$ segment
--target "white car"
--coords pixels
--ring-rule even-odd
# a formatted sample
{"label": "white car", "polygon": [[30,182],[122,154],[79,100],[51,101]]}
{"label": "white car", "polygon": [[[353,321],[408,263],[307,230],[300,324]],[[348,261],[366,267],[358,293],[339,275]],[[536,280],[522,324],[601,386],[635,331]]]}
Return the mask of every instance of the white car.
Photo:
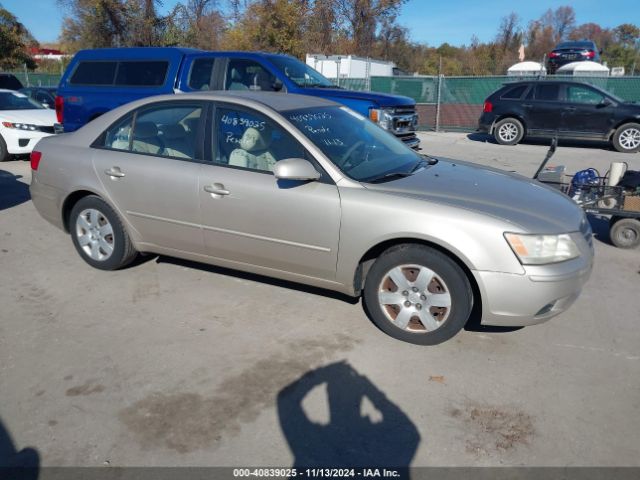
{"label": "white car", "polygon": [[37,142],[42,138],[54,134],[53,126],[56,121],[56,115],[54,111],[43,106],[22,93],[11,90],[0,89],[0,162],[9,159],[11,155],[30,154]]}

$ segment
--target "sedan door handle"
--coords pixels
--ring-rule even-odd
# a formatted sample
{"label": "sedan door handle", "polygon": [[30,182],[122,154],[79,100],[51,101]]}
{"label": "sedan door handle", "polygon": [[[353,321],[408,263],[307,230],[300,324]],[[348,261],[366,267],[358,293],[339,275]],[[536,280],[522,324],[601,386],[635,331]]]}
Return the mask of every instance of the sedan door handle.
{"label": "sedan door handle", "polygon": [[522,104],[523,107],[527,108],[531,108],[532,106],[532,104]]}
{"label": "sedan door handle", "polygon": [[225,196],[230,194],[230,191],[224,188],[225,187],[221,184],[216,184],[212,185],[208,185],[204,186],[204,191],[212,194],[217,195]]}
{"label": "sedan door handle", "polygon": [[576,107],[565,107],[564,110],[569,111],[576,111]]}
{"label": "sedan door handle", "polygon": [[119,167],[115,166],[108,169],[103,172],[110,177],[121,178],[125,176],[125,173],[121,171]]}

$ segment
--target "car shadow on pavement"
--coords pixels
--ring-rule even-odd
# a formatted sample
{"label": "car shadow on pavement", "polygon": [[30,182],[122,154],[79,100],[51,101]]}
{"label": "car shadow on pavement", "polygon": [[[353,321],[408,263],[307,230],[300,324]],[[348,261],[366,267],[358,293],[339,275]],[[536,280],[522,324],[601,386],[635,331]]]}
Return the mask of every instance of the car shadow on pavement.
{"label": "car shadow on pavement", "polygon": [[29,186],[25,183],[19,181],[22,176],[13,174],[4,170],[0,170],[0,210],[8,209],[21,204],[30,200]]}
{"label": "car shadow on pavement", "polygon": [[40,463],[40,455],[36,449],[28,447],[18,451],[9,433],[0,418],[0,479],[25,480],[32,480],[38,479]]}
{"label": "car shadow on pavement", "polygon": [[[294,458],[294,468],[320,468],[324,467],[341,468],[392,468],[400,470],[400,478],[407,478],[408,468],[415,454],[421,439],[419,432],[409,417],[367,378],[356,371],[345,361],[330,364],[308,372],[281,390],[277,396],[277,406],[280,425]],[[321,406],[314,402],[312,411],[307,412],[303,403],[309,394],[318,387],[326,387],[326,400],[322,399]],[[308,412],[317,417],[323,412],[322,418],[308,418]]]}
{"label": "car shadow on pavement", "polygon": [[[158,256],[155,263],[167,263],[197,269],[208,272],[271,285],[279,287],[331,298],[355,305],[360,301],[360,297],[353,297],[334,291],[298,283],[246,272],[226,268],[172,257],[162,256]],[[142,259],[142,264],[146,261]]]}
{"label": "car shadow on pavement", "polygon": [[[558,145],[562,147],[573,147],[595,149],[611,151],[615,151],[610,143],[602,141],[576,140],[567,139],[558,139]],[[472,132],[467,135],[466,138],[472,141],[497,145],[499,145],[493,136],[485,133],[477,132]],[[529,145],[549,146],[551,140],[546,138],[526,138],[520,142],[520,144]]]}

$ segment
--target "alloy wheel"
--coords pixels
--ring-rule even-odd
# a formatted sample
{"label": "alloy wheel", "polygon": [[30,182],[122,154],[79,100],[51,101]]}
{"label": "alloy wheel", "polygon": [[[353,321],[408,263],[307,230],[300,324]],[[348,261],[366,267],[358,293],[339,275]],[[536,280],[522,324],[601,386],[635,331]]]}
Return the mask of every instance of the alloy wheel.
{"label": "alloy wheel", "polygon": [[505,142],[512,142],[517,138],[518,134],[518,128],[515,124],[508,122],[500,126],[498,133],[501,139]]}
{"label": "alloy wheel", "polygon": [[104,261],[110,258],[114,249],[114,235],[113,228],[106,217],[99,210],[90,208],[81,211],[76,220],[75,231],[79,245],[87,256],[96,261]]}
{"label": "alloy wheel", "polygon": [[628,128],[621,132],[619,139],[619,142],[622,147],[627,150],[633,150],[640,147],[640,130],[636,128]]}
{"label": "alloy wheel", "polygon": [[401,265],[393,268],[384,275],[378,289],[378,299],[381,309],[389,321],[397,327],[407,332],[416,334],[430,332],[438,329],[445,323],[451,313],[451,297],[448,287],[440,276],[432,270],[424,266],[418,265]]}

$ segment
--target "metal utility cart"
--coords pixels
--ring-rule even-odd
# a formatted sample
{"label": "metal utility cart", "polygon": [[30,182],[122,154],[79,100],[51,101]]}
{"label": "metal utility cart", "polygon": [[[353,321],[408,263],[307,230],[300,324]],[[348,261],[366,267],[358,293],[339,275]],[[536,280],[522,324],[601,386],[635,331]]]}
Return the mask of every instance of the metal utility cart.
{"label": "metal utility cart", "polygon": [[610,217],[609,224],[611,241],[618,248],[634,248],[640,246],[640,187],[633,189],[617,185],[608,185],[608,176],[601,177],[597,173],[589,177],[587,181],[581,183],[575,181],[575,177],[571,175],[564,175],[564,166],[545,171],[545,166],[555,152],[557,141],[554,140],[545,158],[534,176],[534,178],[559,190],[571,197],[587,213],[602,215]]}

